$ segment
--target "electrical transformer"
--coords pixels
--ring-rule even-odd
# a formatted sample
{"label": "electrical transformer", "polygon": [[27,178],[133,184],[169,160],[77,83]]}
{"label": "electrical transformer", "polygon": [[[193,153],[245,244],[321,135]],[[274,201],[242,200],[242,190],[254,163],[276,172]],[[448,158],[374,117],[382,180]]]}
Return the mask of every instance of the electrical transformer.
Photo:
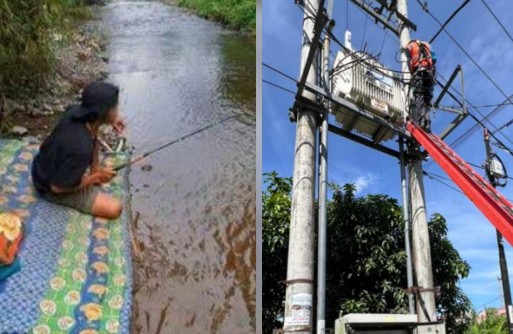
{"label": "electrical transformer", "polygon": [[[350,40],[351,36],[350,32],[346,32],[346,40],[345,47],[337,53],[333,69],[332,87],[334,94],[355,104],[361,108],[390,123],[400,126],[404,125],[404,116],[406,100],[400,75],[386,68],[375,59],[365,52],[356,52],[352,50]],[[395,133],[387,129],[382,129],[379,124],[371,121],[344,107],[339,106],[332,110],[338,122],[348,131],[355,131],[370,137],[376,142],[388,140],[394,137]]]}
{"label": "electrical transformer", "polygon": [[335,334],[446,334],[444,323],[417,323],[417,314],[346,314],[335,321]]}

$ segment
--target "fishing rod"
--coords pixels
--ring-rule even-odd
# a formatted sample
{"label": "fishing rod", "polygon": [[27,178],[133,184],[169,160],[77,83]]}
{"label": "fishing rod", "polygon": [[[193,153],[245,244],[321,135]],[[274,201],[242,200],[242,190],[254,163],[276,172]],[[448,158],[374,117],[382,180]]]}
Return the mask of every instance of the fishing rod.
{"label": "fishing rod", "polygon": [[114,167],[114,171],[118,171],[138,162],[144,159],[152,154],[162,150],[166,148],[198,134],[216,126],[227,121],[237,117],[238,116],[231,116],[226,118],[225,118],[220,121],[206,126],[196,130],[179,138],[165,144],[147,152],[129,161],[118,166]]}

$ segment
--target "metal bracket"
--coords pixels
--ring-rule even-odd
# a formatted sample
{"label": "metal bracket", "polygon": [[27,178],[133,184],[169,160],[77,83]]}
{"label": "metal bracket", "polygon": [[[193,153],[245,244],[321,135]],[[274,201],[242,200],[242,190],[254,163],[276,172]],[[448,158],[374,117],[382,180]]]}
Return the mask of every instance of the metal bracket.
{"label": "metal bracket", "polygon": [[[445,85],[441,84],[438,80],[437,82],[442,88],[441,92],[436,100],[433,105],[433,108],[440,110],[452,112],[458,114],[445,129],[441,133],[439,136],[442,140],[446,138],[468,115],[468,111],[466,107],[464,92],[464,86],[463,73],[461,65],[458,65],[451,75],[449,79]],[[461,101],[451,93],[450,94],[449,89],[454,81],[458,75],[460,76],[461,92]],[[442,106],[438,105],[442,100],[446,94],[452,98],[461,108],[454,108]]]}
{"label": "metal bracket", "polygon": [[351,132],[344,129],[331,124],[328,125],[328,130],[331,132],[339,135],[354,141],[363,145],[377,150],[381,152],[396,158],[399,159],[399,152],[382,145],[376,144],[372,141],[365,138],[357,135]]}
{"label": "metal bracket", "polygon": [[361,0],[351,0],[351,2],[352,2],[376,20],[383,24],[386,28],[393,32],[396,36],[400,36],[399,30],[395,27],[379,14],[378,15],[379,10],[377,11],[376,11],[370,6]]}
{"label": "metal bracket", "polygon": [[406,293],[410,293],[417,294],[421,292],[433,292],[436,294],[440,294],[441,292],[441,287],[439,286],[437,286],[433,288],[425,288],[414,286],[409,288],[403,289]]}
{"label": "metal bracket", "polygon": [[320,42],[320,37],[326,22],[329,22],[329,19],[326,14],[324,8],[324,0],[321,0],[319,6],[315,19],[314,31],[314,35],[312,38],[310,47],[300,80],[299,80],[297,93],[296,98],[302,96],[303,91],[306,83],[309,72],[314,60],[315,55],[318,49]]}
{"label": "metal bracket", "polygon": [[[380,7],[373,8],[367,3],[362,0],[350,0],[352,2],[373,18],[375,19],[376,23],[379,22],[386,28],[393,32],[396,36],[400,37],[400,30],[392,24],[389,21],[394,14],[401,22],[412,30],[417,31],[417,26],[413,22],[403,15],[397,10],[397,0],[391,0],[391,3],[389,5],[387,0],[376,0],[380,5]],[[389,13],[388,18],[383,15],[383,10],[386,9]]]}
{"label": "metal bracket", "polygon": [[291,284],[302,283],[308,284],[312,284],[315,282],[311,279],[292,279],[294,280],[283,281],[283,283],[287,285]]}

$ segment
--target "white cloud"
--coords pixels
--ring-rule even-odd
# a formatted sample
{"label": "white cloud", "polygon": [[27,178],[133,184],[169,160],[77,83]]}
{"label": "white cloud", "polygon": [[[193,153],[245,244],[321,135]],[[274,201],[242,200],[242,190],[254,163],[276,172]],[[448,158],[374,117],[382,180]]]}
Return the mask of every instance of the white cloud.
{"label": "white cloud", "polygon": [[376,184],[377,177],[375,174],[371,173],[367,173],[367,174],[359,176],[351,183],[354,183],[357,189],[357,193],[361,193],[370,188]]}

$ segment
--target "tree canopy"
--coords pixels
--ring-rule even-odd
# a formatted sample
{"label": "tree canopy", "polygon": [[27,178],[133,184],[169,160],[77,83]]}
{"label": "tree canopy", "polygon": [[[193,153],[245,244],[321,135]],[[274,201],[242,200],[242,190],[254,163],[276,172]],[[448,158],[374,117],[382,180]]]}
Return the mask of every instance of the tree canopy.
{"label": "tree canopy", "polygon": [[[332,183],[333,196],[328,203],[327,212],[328,222],[326,314],[327,328],[332,327],[340,312],[344,314],[353,312],[386,313],[406,313],[408,308],[406,291],[406,257],[404,245],[404,222],[401,208],[396,199],[381,194],[358,196],[354,185],[348,184],[341,186]],[[263,322],[264,333],[271,333],[273,328],[280,328],[283,312],[286,272],[292,182],[291,178],[282,178],[275,172],[264,174],[266,187],[263,193]],[[459,280],[468,276],[470,267],[460,256],[447,237],[447,224],[443,216],[435,213],[429,221],[429,227],[435,286],[440,286],[441,294],[437,302],[437,308],[440,315],[446,319],[448,333],[464,334],[471,320],[471,303],[458,285]]]}

